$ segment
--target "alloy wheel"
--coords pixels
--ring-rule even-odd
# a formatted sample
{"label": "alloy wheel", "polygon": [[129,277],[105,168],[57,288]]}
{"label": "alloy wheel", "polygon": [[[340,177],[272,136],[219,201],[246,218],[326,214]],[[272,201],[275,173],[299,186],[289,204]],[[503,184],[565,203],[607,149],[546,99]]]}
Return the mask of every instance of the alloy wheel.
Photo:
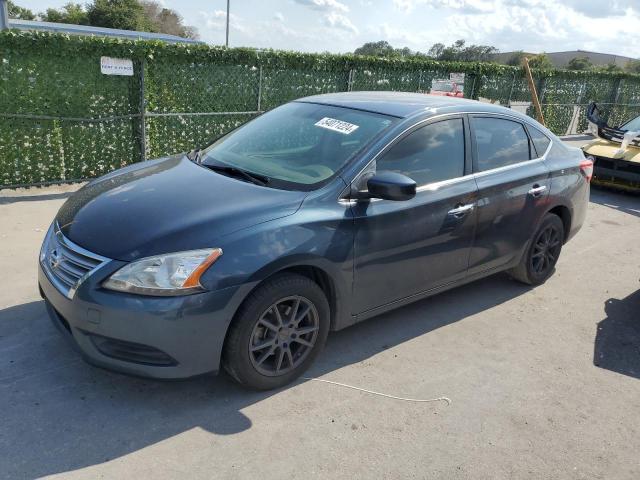
{"label": "alloy wheel", "polygon": [[317,310],[313,303],[305,297],[299,296],[290,296],[276,301],[268,308],[264,312],[253,328],[249,344],[249,357],[254,368],[263,375],[272,376],[280,376],[286,374],[301,365],[311,352],[316,342],[319,330],[319,318]]}
{"label": "alloy wheel", "polygon": [[540,232],[534,244],[531,260],[531,265],[533,272],[537,275],[542,275],[548,272],[549,269],[553,268],[558,258],[562,243],[560,237],[560,233],[554,225],[549,225]]}

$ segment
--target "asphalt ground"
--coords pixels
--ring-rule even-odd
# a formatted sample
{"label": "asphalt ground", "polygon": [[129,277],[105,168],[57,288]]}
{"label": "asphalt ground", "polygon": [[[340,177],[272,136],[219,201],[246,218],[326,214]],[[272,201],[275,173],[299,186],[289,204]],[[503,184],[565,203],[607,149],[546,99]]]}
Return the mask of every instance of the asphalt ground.
{"label": "asphalt ground", "polygon": [[108,478],[201,479],[270,478],[634,479],[640,476],[640,198],[594,189],[584,229],[564,247],[555,275],[541,287],[531,288],[498,274],[331,334],[326,348],[307,375],[414,399],[448,396],[453,402],[413,403],[380,397],[328,384],[303,380],[277,391],[258,393],[239,388],[225,375],[174,382],[143,380],[105,371],[86,364],[50,324],[35,281],[38,250],[47,227],[73,187],[50,188],[0,192],[0,454],[0,478],[15,479],[51,476],[63,478]]}

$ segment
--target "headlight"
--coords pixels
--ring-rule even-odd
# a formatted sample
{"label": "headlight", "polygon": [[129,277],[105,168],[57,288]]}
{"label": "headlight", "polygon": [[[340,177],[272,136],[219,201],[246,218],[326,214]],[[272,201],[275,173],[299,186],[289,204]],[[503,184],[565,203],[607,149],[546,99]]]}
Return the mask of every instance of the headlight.
{"label": "headlight", "polygon": [[54,223],[52,223],[52,224],[47,231],[43,240],[43,242],[41,246],[39,257],[40,263],[43,264],[46,257],[47,253],[46,249],[49,243],[50,235],[51,237],[54,226]]}
{"label": "headlight", "polygon": [[190,294],[203,290],[200,281],[201,274],[222,255],[222,250],[218,248],[187,251],[149,257],[130,263],[114,273],[103,283],[103,287],[112,290],[145,295],[160,296],[173,296]]}

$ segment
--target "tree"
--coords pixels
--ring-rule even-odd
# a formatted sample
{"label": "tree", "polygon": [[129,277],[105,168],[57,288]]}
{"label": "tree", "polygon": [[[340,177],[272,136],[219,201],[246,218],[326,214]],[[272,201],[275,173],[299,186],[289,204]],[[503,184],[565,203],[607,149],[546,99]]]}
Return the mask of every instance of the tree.
{"label": "tree", "polygon": [[631,73],[640,74],[640,60],[630,60],[625,66],[625,71],[629,73]]}
{"label": "tree", "polygon": [[526,55],[524,51],[520,50],[516,51],[507,59],[506,64],[512,66],[521,66],[523,62],[523,60]]}
{"label": "tree", "polygon": [[383,40],[384,41],[372,42],[367,42],[353,52],[356,55],[376,56],[381,57],[391,57],[396,56],[395,50],[388,42]]}
{"label": "tree", "polygon": [[94,26],[119,29],[128,30],[151,31],[151,22],[145,17],[143,6],[136,0],[94,0],[94,4],[89,4],[87,8],[87,14],[90,25]]}
{"label": "tree", "polygon": [[152,31],[180,36],[194,39],[198,37],[196,29],[192,27],[183,24],[183,18],[176,12],[170,9],[165,8],[155,1],[141,1],[145,16],[150,23]]}
{"label": "tree", "polygon": [[25,20],[35,20],[36,16],[31,10],[21,7],[15,4],[11,1],[8,1],[7,5],[9,18]]}
{"label": "tree", "polygon": [[441,57],[445,49],[446,48],[444,44],[440,43],[435,43],[428,51],[427,55],[430,57],[437,59]]}
{"label": "tree", "polygon": [[413,51],[407,47],[399,48],[395,48],[386,41],[382,40],[377,42],[367,42],[353,52],[356,55],[363,55],[391,58],[408,57],[426,57],[423,53]]}
{"label": "tree", "polygon": [[487,62],[492,60],[494,55],[498,53],[498,49],[492,46],[482,45],[472,45],[462,49],[459,54],[459,61],[476,61]]}
{"label": "tree", "polygon": [[531,68],[542,69],[551,69],[555,67],[546,53],[542,53],[529,58],[529,64]]}
{"label": "tree", "polygon": [[407,47],[403,47],[405,48],[397,49],[396,50],[396,54],[402,57],[407,57],[414,56],[417,54]]}
{"label": "tree", "polygon": [[593,67],[593,70],[598,72],[613,73],[622,73],[623,69],[619,66],[614,63],[608,63],[610,64]]}
{"label": "tree", "polygon": [[192,27],[183,25],[181,16],[176,12],[170,9],[164,8],[154,1],[122,0],[96,0],[85,7],[77,3],[67,3],[59,10],[52,8],[39,15],[41,20],[60,23],[87,25],[103,27],[163,33],[175,35],[187,38],[197,38],[197,31]]}
{"label": "tree", "polygon": [[78,4],[70,2],[66,4],[59,10],[52,8],[47,9],[46,13],[40,15],[40,19],[44,21],[70,24],[89,25],[88,13],[81,4]]}
{"label": "tree", "polygon": [[570,70],[578,70],[582,71],[591,69],[593,66],[592,62],[590,61],[588,57],[575,57],[568,62],[567,67]]}
{"label": "tree", "polygon": [[428,51],[428,55],[438,60],[447,61],[463,61],[467,62],[476,61],[491,61],[494,55],[498,53],[498,49],[492,46],[482,45],[475,45],[466,46],[466,42],[461,39],[456,41],[451,45],[446,47],[441,43],[434,44]]}

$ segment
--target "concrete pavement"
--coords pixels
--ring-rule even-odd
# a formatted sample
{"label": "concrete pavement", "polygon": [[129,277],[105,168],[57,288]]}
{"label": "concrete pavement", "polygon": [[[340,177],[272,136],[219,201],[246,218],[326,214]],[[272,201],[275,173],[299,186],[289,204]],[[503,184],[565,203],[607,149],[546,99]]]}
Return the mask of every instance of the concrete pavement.
{"label": "concrete pavement", "polygon": [[382,398],[326,384],[303,381],[278,391],[257,393],[240,389],[225,376],[168,383],[132,378],[98,369],[84,363],[49,323],[36,287],[36,264],[39,245],[54,214],[66,198],[68,188],[48,188],[29,195],[4,191],[0,196],[0,263],[3,273],[0,283],[0,478],[15,479],[49,476],[68,479],[119,478],[189,479],[233,478],[396,478],[639,479],[640,466],[640,200],[594,189],[585,228],[564,248],[555,275],[543,286],[531,289],[500,274],[417,303],[334,334],[309,375],[396,395],[423,398],[445,395],[453,400],[451,407],[440,403],[416,404]]}

